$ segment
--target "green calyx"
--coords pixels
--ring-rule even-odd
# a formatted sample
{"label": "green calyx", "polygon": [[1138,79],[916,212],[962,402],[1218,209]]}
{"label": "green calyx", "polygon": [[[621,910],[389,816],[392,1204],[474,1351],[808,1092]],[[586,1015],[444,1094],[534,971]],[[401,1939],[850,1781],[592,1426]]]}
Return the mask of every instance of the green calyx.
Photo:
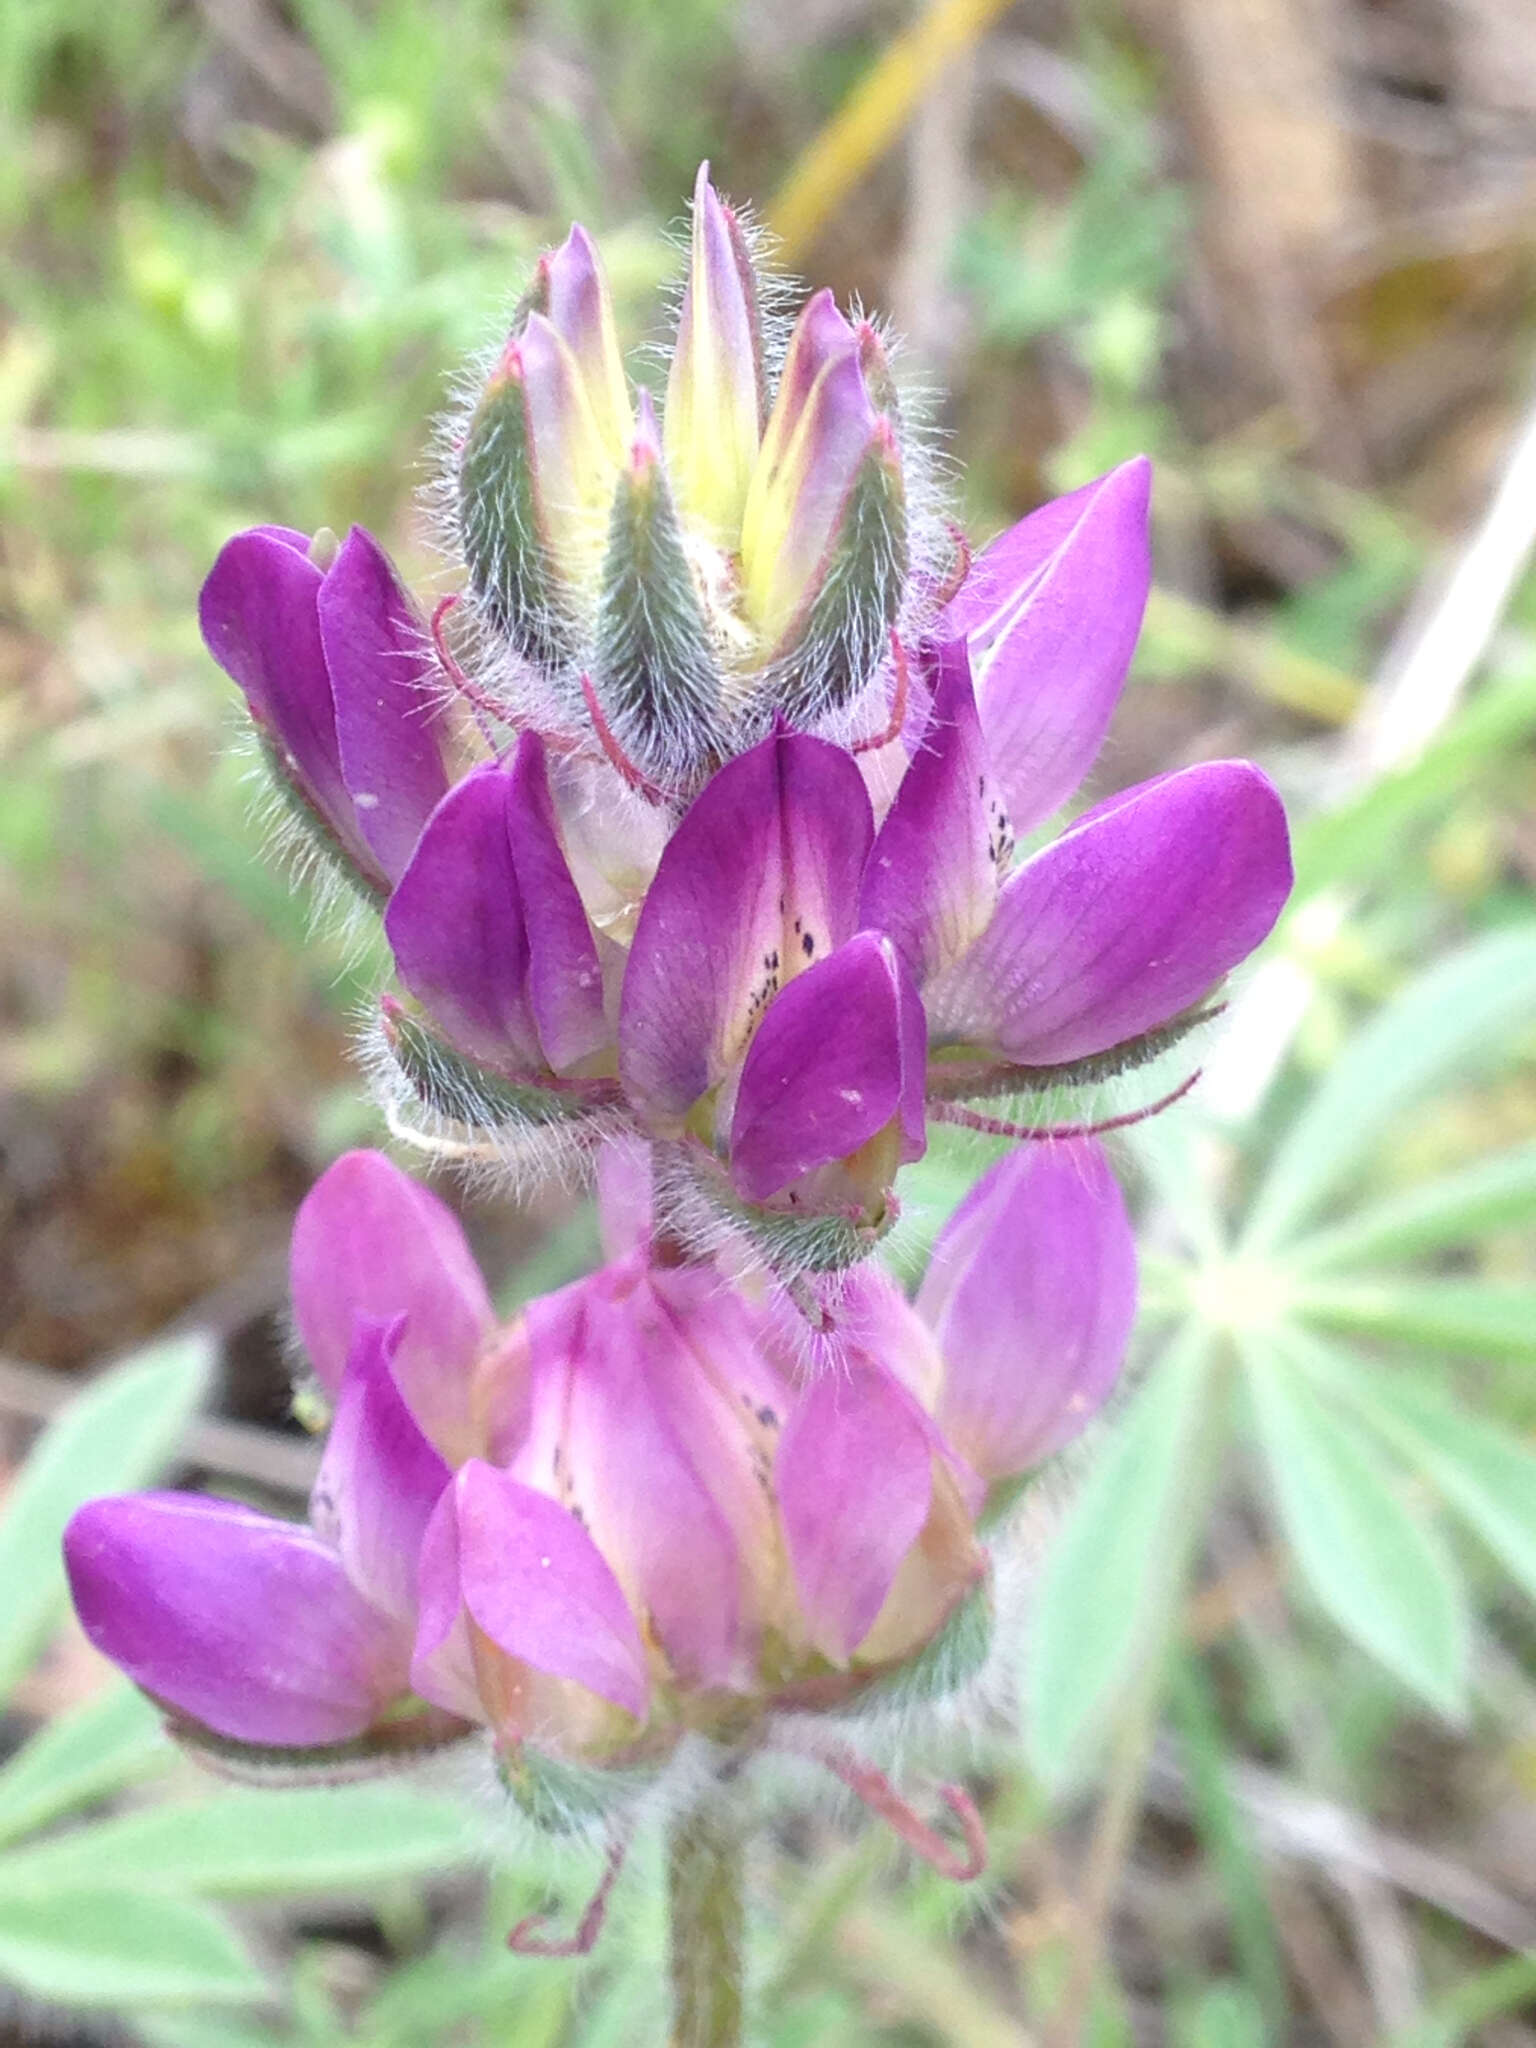
{"label": "green calyx", "polygon": [[888,1196],[875,1216],[774,1210],[745,1202],[737,1195],[717,1163],[689,1149],[680,1153],[680,1161],[697,1191],[720,1218],[752,1241],[772,1269],[784,1276],[841,1271],[869,1257],[895,1222],[900,1211],[894,1196]]}
{"label": "green calyx", "polygon": [[991,1649],[995,1618],[990,1579],[983,1578],[959,1601],[936,1635],[914,1656],[875,1675],[860,1694],[854,1712],[896,1711],[950,1697],[970,1683],[984,1666]]}
{"label": "green calyx", "polygon": [[591,1113],[591,1105],[581,1097],[506,1079],[475,1064],[446,1044],[421,1019],[395,1001],[389,1001],[384,1012],[384,1037],[396,1067],[423,1106],[452,1122],[473,1129],[546,1127],[580,1120]]}
{"label": "green calyx", "polygon": [[360,866],[359,860],[309,798],[284,753],[260,725],[253,725],[260,757],[285,824],[293,828],[295,846],[304,849],[298,858],[302,868],[305,854],[312,856],[321,871],[341,882],[375,912],[381,908],[388,895],[388,885],[379,876]]}
{"label": "green calyx", "polygon": [[910,540],[904,481],[899,453],[889,427],[883,424],[853,480],[815,592],[781,655],[785,679],[777,695],[779,707],[792,722],[803,722],[853,702],[887,655],[890,632],[898,617],[910,568]]}
{"label": "green calyx", "polygon": [[658,1768],[649,1764],[631,1764],[610,1768],[572,1763],[520,1744],[497,1753],[496,1767],[499,1780],[520,1812],[540,1831],[553,1835],[569,1834],[621,1811],[654,1784]]}
{"label": "green calyx", "polygon": [[475,412],[461,454],[458,481],[459,521],[470,586],[497,630],[531,661],[545,667],[566,665],[574,655],[573,637],[567,623],[568,599],[544,534],[538,497],[534,453],[524,381],[515,367],[505,363],[490,380]]}
{"label": "green calyx", "polygon": [[412,1697],[401,1702],[363,1735],[347,1741],[301,1747],[284,1747],[249,1743],[226,1737],[168,1708],[166,1732],[208,1769],[234,1782],[268,1788],[300,1788],[338,1785],[409,1770],[430,1755],[474,1736],[472,1726],[421,1700]]}
{"label": "green calyx", "polygon": [[673,495],[659,458],[638,449],[635,461],[620,475],[611,514],[598,617],[592,682],[598,702],[628,756],[642,769],[666,783],[698,781],[721,752],[719,725],[720,685],[707,620],[693,579]]}

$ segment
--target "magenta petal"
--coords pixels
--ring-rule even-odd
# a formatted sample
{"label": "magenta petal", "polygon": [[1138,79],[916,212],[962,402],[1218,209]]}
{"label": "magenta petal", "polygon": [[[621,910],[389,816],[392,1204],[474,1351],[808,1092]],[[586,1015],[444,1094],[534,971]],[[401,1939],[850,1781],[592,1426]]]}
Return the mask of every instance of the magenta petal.
{"label": "magenta petal", "polygon": [[965,646],[959,641],[946,644],[935,655],[936,688],[931,719],[877,836],[865,875],[860,908],[860,925],[888,933],[919,986],[959,959],[987,927],[997,901],[999,869],[1012,846],[1009,824],[994,785],[973,699]]}
{"label": "magenta petal", "polygon": [[1096,809],[1022,867],[1005,885],[992,924],[965,958],[926,991],[933,1037],[983,1047],[1020,1064],[1058,1064],[1106,1050],[1168,1022],[1200,999],[1268,935],[1292,882],[1286,817],[1271,783],[1249,762],[1208,763],[1138,786]]}
{"label": "magenta petal", "polygon": [[[712,1266],[693,1265],[651,1270],[647,1292],[652,1310],[669,1321],[677,1342],[656,1347],[651,1354],[659,1389],[673,1425],[734,1536],[737,1553],[759,1601],[771,1605],[777,1595],[779,1569],[774,1505],[763,1483],[763,1456],[790,1404],[789,1383],[767,1351],[774,1317],[736,1288],[721,1285],[720,1272]],[[743,1619],[744,1638],[756,1628],[757,1609]]]}
{"label": "magenta petal", "polygon": [[587,1306],[567,1387],[563,1459],[569,1497],[637,1610],[645,1613],[673,1671],[689,1686],[722,1686],[745,1679],[739,1642],[742,1568],[730,1524],[717,1506],[674,1417],[669,1392],[674,1380],[699,1368],[682,1350],[677,1330],[644,1284],[620,1296],[609,1293],[600,1276],[586,1290]]}
{"label": "magenta petal", "polygon": [[372,535],[354,526],[320,586],[318,610],[320,636],[330,676],[341,771],[356,813],[357,827],[392,882],[403,872],[423,825],[448,786],[439,734],[438,678],[424,630],[386,555]]}
{"label": "magenta petal", "polygon": [[607,1262],[618,1261],[647,1246],[652,1233],[654,1198],[651,1147],[638,1138],[611,1139],[600,1147],[595,1162],[596,1199],[603,1251]]}
{"label": "magenta petal", "polygon": [[459,1471],[439,1506],[423,1552],[418,1665],[446,1638],[460,1603],[478,1628],[508,1656],[552,1677],[570,1680],[640,1718],[646,1714],[649,1692],[645,1655],[636,1623],[618,1583],[586,1529],[560,1504],[479,1460],[472,1460]]}
{"label": "magenta petal", "polygon": [[95,1500],[78,1511],[64,1534],[65,1556],[76,1610],[91,1642],[148,1692],[224,1737],[255,1744],[305,1746],[343,1741],[363,1733],[407,1686],[408,1637],[351,1586],[338,1556],[308,1528],[281,1522],[234,1503],[192,1495],[153,1493]]}
{"label": "magenta petal", "polygon": [[1119,1373],[1135,1312],[1137,1259],[1121,1192],[1102,1150],[1090,1140],[1019,1149],[998,1163],[976,1185],[936,1242],[916,1307],[935,1330],[945,1361],[936,1418],[941,1429],[984,1477],[992,1480],[1027,1470],[1078,1434],[1106,1400]]}
{"label": "magenta petal", "polygon": [[417,1627],[411,1662],[411,1685],[418,1696],[468,1721],[489,1721],[492,1712],[483,1697],[462,1594],[456,1490],[452,1484],[441,1495],[424,1534],[418,1560]]}
{"label": "magenta petal", "polygon": [[920,1002],[889,938],[864,931],[789,984],[773,1000],[747,1054],[735,1103],[731,1134],[731,1173],[737,1189],[748,1201],[765,1201],[804,1173],[851,1154],[898,1116],[903,1119],[903,1158],[921,1157],[924,1130],[923,1085],[926,1029]]}
{"label": "magenta petal", "polygon": [[494,1321],[489,1296],[458,1221],[440,1200],[375,1151],[354,1151],[337,1160],[311,1189],[296,1217],[290,1253],[291,1290],[297,1329],[315,1373],[332,1394],[340,1392],[359,1319],[388,1324],[402,1316],[406,1319],[393,1360],[393,1376],[419,1425],[441,1450],[460,1455],[467,1419],[470,1372]]}
{"label": "magenta petal", "polygon": [[448,1466],[425,1437],[398,1390],[391,1367],[407,1321],[403,1315],[388,1325],[364,1318],[359,1320],[310,1505],[311,1521],[317,1532],[338,1551],[351,1581],[377,1606],[406,1624],[414,1622],[418,1555],[427,1522],[450,1476]]}
{"label": "magenta petal", "polygon": [[377,877],[377,864],[360,834],[342,772],[333,699],[318,618],[321,572],[287,534],[258,528],[235,536],[223,547],[201,590],[199,613],[203,637],[214,658],[243,690],[256,725],[281,751],[310,802],[330,826],[350,858],[369,876]]}
{"label": "magenta petal", "polygon": [[845,1662],[871,1629],[903,1561],[927,1522],[932,1492],[932,1453],[929,1434],[905,1390],[876,1368],[856,1361],[816,1376],[798,1400],[783,1431],[775,1466],[775,1484],[790,1562],[810,1639],[833,1662]]}
{"label": "magenta petal", "polygon": [[1147,518],[1151,473],[1147,458],[1139,457],[1027,517],[986,549],[938,623],[939,634],[967,636],[983,733],[1016,831],[1024,833],[1059,807],[1081,783],[1098,752],[1134,652],[1150,587],[1151,565]]}
{"label": "magenta petal", "polygon": [[852,934],[860,877],[874,832],[869,799],[854,758],[838,748],[802,735],[779,733],[726,764],[704,788],[667,844],[640,916],[625,976],[620,1009],[620,1072],[627,1092],[664,1133],[676,1134],[693,1105],[722,1079],[740,1055],[765,1003],[792,972],[829,953]]}
{"label": "magenta petal", "polygon": [[462,779],[434,811],[386,910],[385,927],[403,985],[426,1007],[461,1051],[499,1071],[531,1077],[575,1064],[602,1045],[606,1036],[601,975],[594,941],[556,834],[540,739],[529,733],[520,742],[512,769],[486,763]]}
{"label": "magenta petal", "polygon": [[387,906],[385,928],[402,985],[424,1005],[460,1051],[491,1067],[531,1076],[543,1069],[544,1059],[530,997],[528,931],[508,827],[513,791],[511,774],[496,763],[471,770],[436,807]]}
{"label": "magenta petal", "polygon": [[528,941],[528,998],[547,1064],[558,1072],[568,1071],[600,1048],[608,1038],[601,971],[592,932],[559,840],[542,738],[531,731],[522,736],[514,759],[506,822]]}

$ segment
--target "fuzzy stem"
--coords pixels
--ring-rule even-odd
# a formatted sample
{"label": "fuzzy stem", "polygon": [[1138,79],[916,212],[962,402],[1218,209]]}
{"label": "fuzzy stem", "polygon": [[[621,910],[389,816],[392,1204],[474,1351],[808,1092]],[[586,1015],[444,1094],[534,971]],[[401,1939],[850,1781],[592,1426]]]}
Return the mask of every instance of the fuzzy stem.
{"label": "fuzzy stem", "polygon": [[674,2019],[669,2048],[738,2048],[743,2039],[744,1833],[730,1810],[727,1793],[712,1785],[693,1806],[684,1810],[672,1824],[669,1845],[670,1965]]}

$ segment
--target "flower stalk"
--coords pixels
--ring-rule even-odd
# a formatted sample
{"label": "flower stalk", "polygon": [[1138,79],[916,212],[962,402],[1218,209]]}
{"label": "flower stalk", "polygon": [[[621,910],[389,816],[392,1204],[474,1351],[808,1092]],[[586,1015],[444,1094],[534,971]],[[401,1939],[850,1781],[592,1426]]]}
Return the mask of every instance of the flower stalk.
{"label": "flower stalk", "polygon": [[673,2009],[670,2048],[738,2048],[744,2037],[745,1830],[727,1785],[717,1779],[672,1821],[668,1847],[669,1956]]}

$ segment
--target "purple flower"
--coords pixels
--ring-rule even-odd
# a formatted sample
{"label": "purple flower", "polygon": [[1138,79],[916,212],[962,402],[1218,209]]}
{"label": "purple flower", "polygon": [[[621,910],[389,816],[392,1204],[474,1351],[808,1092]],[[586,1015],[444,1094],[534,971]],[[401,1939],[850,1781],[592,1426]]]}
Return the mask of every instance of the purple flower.
{"label": "purple flower", "polygon": [[460,1229],[442,1205],[375,1153],[338,1161],[307,1198],[294,1233],[296,1323],[336,1407],[306,1526],[202,1495],[146,1494],[89,1503],[65,1536],[71,1587],[86,1632],[191,1734],[258,1749],[397,1748],[411,1731],[441,1739],[484,1724],[505,1757],[527,1744],[570,1758],[615,1762],[663,1755],[684,1724],[723,1733],[773,1706],[837,1705],[923,1648],[986,1573],[974,1522],[991,1482],[1029,1467],[1081,1427],[1109,1392],[1123,1352],[1135,1287],[1130,1239],[1118,1192],[1098,1150],[1086,1143],[1021,1156],[992,1171],[943,1235],[917,1309],[872,1269],[851,1277],[829,1304],[829,1332],[814,1342],[784,1296],[731,1281],[722,1264],[672,1264],[653,1248],[638,1147],[615,1147],[604,1159],[605,1219],[617,1252],[605,1267],[496,1328]]}
{"label": "purple flower", "polygon": [[66,1531],[65,1554],[75,1606],[90,1640],[176,1716],[233,1742],[262,1747],[313,1747],[359,1740],[397,1714],[410,1697],[409,1672],[415,1620],[415,1559],[428,1518],[450,1475],[401,1397],[391,1366],[402,1324],[356,1319],[308,1526],[280,1521],[235,1503],[202,1496],[154,1493],[98,1500],[79,1510]]}
{"label": "purple flower", "polygon": [[1077,818],[1060,838],[1014,868],[1012,823],[999,793],[1004,784],[973,699],[967,643],[955,640],[934,651],[934,704],[927,729],[876,840],[864,879],[859,921],[890,932],[924,995],[930,1045],[943,1056],[962,1051],[1007,1067],[1070,1068],[1087,1057],[1116,1052],[1130,1064],[1139,1040],[1170,1025],[1198,1003],[1267,936],[1290,890],[1291,869],[1284,811],[1269,781],[1248,762],[1206,763],[1125,791]]}
{"label": "purple flower", "polygon": [[986,1480],[1007,1479],[1039,1464],[1081,1432],[1110,1394],[1120,1371],[1136,1308],[1136,1264],[1132,1233],[1118,1185],[1101,1148],[1089,1139],[1023,1148],[996,1164],[973,1188],[937,1239],[915,1309],[931,1330],[942,1365],[932,1399],[935,1416],[947,1437]]}
{"label": "purple flower", "polygon": [[483,763],[458,783],[433,812],[387,906],[385,928],[403,986],[424,1005],[453,1046],[494,1071],[531,1078],[575,1071],[610,1042],[596,941],[558,839],[540,737],[525,734],[510,764]]}
{"label": "purple flower", "polygon": [[203,587],[199,618],[209,650],[244,692],[251,716],[281,778],[320,835],[367,887],[383,894],[400,877],[431,808],[448,788],[439,677],[424,631],[390,564],[373,536],[356,527],[324,568],[303,534],[268,526],[240,534],[225,545]]}

